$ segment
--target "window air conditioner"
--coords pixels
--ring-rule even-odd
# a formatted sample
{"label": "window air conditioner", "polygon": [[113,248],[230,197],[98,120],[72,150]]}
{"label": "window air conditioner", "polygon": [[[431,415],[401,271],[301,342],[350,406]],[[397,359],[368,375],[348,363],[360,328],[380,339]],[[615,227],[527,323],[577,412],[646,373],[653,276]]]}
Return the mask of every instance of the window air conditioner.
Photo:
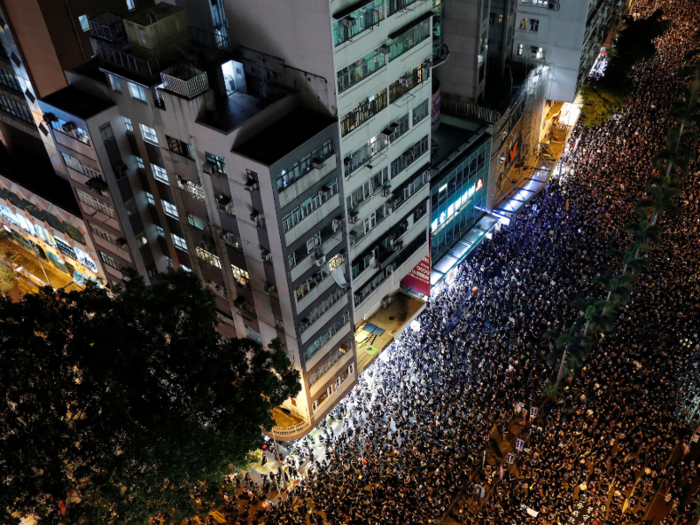
{"label": "window air conditioner", "polygon": [[256,222],[263,218],[263,214],[259,211],[257,210],[253,210],[253,212],[251,212],[250,217],[251,220]]}
{"label": "window air conditioner", "polygon": [[330,187],[323,185],[318,191],[318,195],[323,198],[326,198],[330,196],[331,191]]}
{"label": "window air conditioner", "polygon": [[117,162],[113,167],[113,170],[115,174],[115,176],[120,177],[124,176],[126,173],[128,169],[125,163],[121,161]]}
{"label": "window air conditioner", "polygon": [[389,265],[385,268],[386,275],[391,275],[395,269],[393,264]]}
{"label": "window air conditioner", "polygon": [[320,256],[320,257],[316,255],[312,255],[311,257],[313,261],[316,266],[321,267],[325,264],[326,264],[326,256],[324,255]]}
{"label": "window air conditioner", "polygon": [[404,77],[403,77],[399,79],[399,85],[403,86],[407,86],[410,84],[410,80],[408,78]]}
{"label": "window air conditioner", "polygon": [[391,194],[392,190],[390,186],[384,186],[382,189],[382,196],[385,197],[389,197]]}
{"label": "window air conditioner", "polygon": [[356,26],[357,22],[357,20],[351,17],[344,17],[341,22],[343,26],[348,27],[352,27]]}
{"label": "window air conditioner", "polygon": [[68,133],[76,129],[77,126],[72,122],[68,122],[62,125],[62,130],[67,133]]}
{"label": "window air conditioner", "polygon": [[271,261],[272,259],[272,253],[268,251],[263,249],[261,252],[261,257],[263,260],[264,261]]}
{"label": "window air conditioner", "polygon": [[215,164],[209,161],[206,161],[202,166],[202,171],[205,173],[209,174],[213,174],[216,166]]}
{"label": "window air conditioner", "polygon": [[392,301],[392,297],[390,296],[386,296],[382,299],[381,303],[381,307],[385,309],[386,308],[387,308],[391,305]]}
{"label": "window air conditioner", "polygon": [[348,221],[350,224],[354,224],[359,220],[359,216],[355,211],[348,216]]}
{"label": "window air conditioner", "polygon": [[386,128],[387,129],[383,129],[380,133],[380,138],[384,140],[390,140],[394,132],[392,129]]}
{"label": "window air conditioner", "polygon": [[400,252],[403,248],[403,241],[400,240],[395,242],[392,245],[392,249],[396,252]]}
{"label": "window air conditioner", "polygon": [[245,190],[251,192],[259,189],[259,183],[254,181],[249,180],[244,187]]}
{"label": "window air conditioner", "polygon": [[324,167],[325,165],[326,164],[319,159],[313,159],[312,162],[312,167],[315,169],[320,169]]}
{"label": "window air conditioner", "polygon": [[333,219],[331,224],[332,228],[332,230],[334,233],[338,231],[340,229],[341,225],[341,220],[343,219],[340,219],[336,218],[338,219]]}
{"label": "window air conditioner", "polygon": [[382,44],[384,45],[379,46],[378,50],[380,54],[381,53],[385,54],[385,55],[390,53],[391,47],[391,46],[387,44]]}
{"label": "window air conditioner", "polygon": [[43,116],[43,120],[46,122],[50,124],[51,122],[58,121],[58,118],[52,113],[45,113]]}
{"label": "window air conditioner", "polygon": [[266,293],[270,293],[275,291],[276,290],[276,286],[274,284],[268,283],[267,283],[264,289]]}

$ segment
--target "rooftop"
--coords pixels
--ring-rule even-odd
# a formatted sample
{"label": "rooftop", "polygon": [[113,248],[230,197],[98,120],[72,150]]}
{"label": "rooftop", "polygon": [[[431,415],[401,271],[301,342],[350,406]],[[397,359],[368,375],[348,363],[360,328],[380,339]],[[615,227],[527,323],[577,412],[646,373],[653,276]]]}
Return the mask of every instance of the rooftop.
{"label": "rooftop", "polygon": [[138,9],[130,13],[123,18],[126,20],[142,26],[147,26],[152,23],[168,16],[182,11],[182,8],[166,3],[161,3],[149,6]]}
{"label": "rooftop", "polygon": [[42,102],[79,118],[85,120],[115,105],[112,101],[99,98],[78,89],[72,85],[53,93],[43,98]]}
{"label": "rooftop", "polygon": [[233,151],[241,155],[269,166],[312,138],[331,125],[335,123],[335,119],[303,108],[297,108],[288,115],[279,120],[245,143],[237,147]]}
{"label": "rooftop", "polygon": [[440,169],[440,164],[456,151],[462,146],[476,139],[485,132],[487,128],[487,124],[475,119],[445,115],[440,116],[440,126],[432,133],[433,149],[431,159],[433,166]]}

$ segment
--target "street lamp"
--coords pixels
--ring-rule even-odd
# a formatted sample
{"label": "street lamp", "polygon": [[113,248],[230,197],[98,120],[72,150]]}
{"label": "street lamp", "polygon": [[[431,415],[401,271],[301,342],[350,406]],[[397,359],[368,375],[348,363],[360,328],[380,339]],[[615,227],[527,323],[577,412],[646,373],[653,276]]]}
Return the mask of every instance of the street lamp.
{"label": "street lamp", "polygon": [[39,259],[39,264],[41,268],[45,278],[48,286],[51,286],[51,284],[41,262],[40,255],[37,255],[37,256],[30,260],[19,266],[15,271],[18,272],[22,271],[27,264],[37,259]]}

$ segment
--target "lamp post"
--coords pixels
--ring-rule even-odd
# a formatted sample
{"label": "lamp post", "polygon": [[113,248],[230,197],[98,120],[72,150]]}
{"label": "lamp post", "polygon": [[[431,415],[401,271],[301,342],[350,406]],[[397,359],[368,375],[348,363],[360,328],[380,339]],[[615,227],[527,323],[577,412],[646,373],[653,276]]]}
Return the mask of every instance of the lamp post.
{"label": "lamp post", "polygon": [[41,268],[48,286],[51,286],[51,284],[41,262],[40,255],[37,255],[37,256],[30,260],[19,266],[15,271],[18,272],[22,271],[27,264],[33,261],[38,259],[39,260],[39,264]]}

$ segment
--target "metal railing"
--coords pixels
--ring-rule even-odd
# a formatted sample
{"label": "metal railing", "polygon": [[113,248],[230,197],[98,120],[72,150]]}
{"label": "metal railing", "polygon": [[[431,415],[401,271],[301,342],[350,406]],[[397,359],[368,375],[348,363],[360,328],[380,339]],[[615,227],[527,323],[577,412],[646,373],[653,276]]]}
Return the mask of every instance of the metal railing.
{"label": "metal railing", "polygon": [[190,27],[192,39],[201,44],[212,47],[229,51],[233,51],[233,46],[229,38],[222,35],[199,29],[194,27]]}
{"label": "metal railing", "polygon": [[295,425],[286,427],[276,426],[272,427],[271,433],[275,436],[291,436],[296,434],[305,430],[311,426],[311,421],[303,421]]}
{"label": "metal railing", "polygon": [[143,76],[150,78],[157,76],[160,70],[158,59],[154,58],[147,60],[142,59],[128,53],[123,52],[93,38],[97,54],[101,59],[119,67],[126,69]]}
{"label": "metal railing", "polygon": [[112,41],[120,41],[126,39],[126,34],[122,18],[110,13],[104,13],[89,20],[90,31],[91,35]]}
{"label": "metal railing", "polygon": [[208,78],[206,73],[191,65],[187,64],[178,64],[167,69],[160,73],[163,84],[162,87],[167,90],[181,95],[191,99],[209,89]]}

